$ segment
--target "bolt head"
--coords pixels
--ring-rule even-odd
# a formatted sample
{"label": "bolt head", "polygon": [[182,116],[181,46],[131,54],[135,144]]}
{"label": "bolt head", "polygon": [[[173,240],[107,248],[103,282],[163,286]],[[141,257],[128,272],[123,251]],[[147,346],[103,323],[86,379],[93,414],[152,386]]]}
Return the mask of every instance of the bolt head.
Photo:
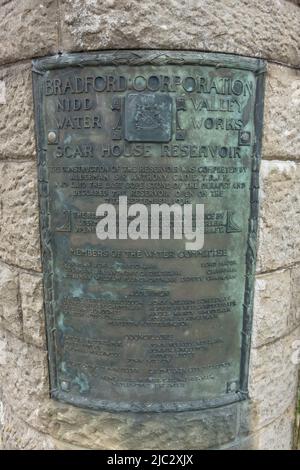
{"label": "bolt head", "polygon": [[50,131],[48,134],[48,143],[55,143],[57,139],[57,135],[54,131]]}
{"label": "bolt head", "polygon": [[64,391],[69,391],[69,383],[66,381],[61,381],[61,389]]}

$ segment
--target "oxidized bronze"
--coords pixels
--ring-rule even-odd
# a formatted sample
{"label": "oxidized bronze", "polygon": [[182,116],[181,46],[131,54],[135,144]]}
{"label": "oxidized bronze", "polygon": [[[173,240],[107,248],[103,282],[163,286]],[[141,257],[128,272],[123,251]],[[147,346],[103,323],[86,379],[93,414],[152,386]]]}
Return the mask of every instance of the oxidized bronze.
{"label": "oxidized bronze", "polygon": [[[264,63],[260,60],[227,55],[190,52],[142,51],[107,52],[63,55],[34,61],[33,68],[37,135],[41,233],[43,257],[45,302],[52,397],[84,407],[139,411],[185,410],[212,407],[243,399],[247,396],[248,359],[250,339],[258,205],[258,178],[262,121]],[[100,241],[96,236],[96,207],[103,202],[117,204],[120,195],[127,195],[128,204],[203,203],[205,208],[205,244],[201,251],[186,251],[184,240],[116,240]]]}

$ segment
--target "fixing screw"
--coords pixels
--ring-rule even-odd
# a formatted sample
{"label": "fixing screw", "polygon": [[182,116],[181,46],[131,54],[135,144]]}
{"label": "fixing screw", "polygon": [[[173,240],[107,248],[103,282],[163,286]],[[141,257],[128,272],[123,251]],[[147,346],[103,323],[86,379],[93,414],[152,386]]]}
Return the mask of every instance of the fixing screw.
{"label": "fixing screw", "polygon": [[48,143],[51,144],[55,143],[57,139],[57,135],[54,131],[50,131],[48,134]]}
{"label": "fixing screw", "polygon": [[67,391],[65,392],[69,391],[69,383],[66,381],[61,381],[61,387],[62,391]]}
{"label": "fixing screw", "polygon": [[236,392],[238,389],[238,385],[237,381],[231,381],[227,383],[227,393],[229,393]]}

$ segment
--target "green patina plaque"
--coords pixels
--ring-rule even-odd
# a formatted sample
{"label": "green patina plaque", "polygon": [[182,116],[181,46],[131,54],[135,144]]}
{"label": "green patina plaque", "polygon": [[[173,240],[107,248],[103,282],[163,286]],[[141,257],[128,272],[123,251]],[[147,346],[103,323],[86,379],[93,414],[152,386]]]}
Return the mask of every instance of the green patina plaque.
{"label": "green patina plaque", "polygon": [[[33,68],[37,142],[41,232],[44,276],[44,291],[52,397],[76,405],[98,409],[144,411],[185,410],[217,406],[246,398],[251,325],[258,205],[258,178],[262,121],[264,64],[261,60],[227,55],[191,52],[144,51],[110,51],[106,52],[62,55],[34,61]],[[96,207],[102,203],[118,204],[118,196],[127,196],[128,204],[205,204],[205,241],[202,250],[187,251],[183,240],[99,240],[96,235]]]}

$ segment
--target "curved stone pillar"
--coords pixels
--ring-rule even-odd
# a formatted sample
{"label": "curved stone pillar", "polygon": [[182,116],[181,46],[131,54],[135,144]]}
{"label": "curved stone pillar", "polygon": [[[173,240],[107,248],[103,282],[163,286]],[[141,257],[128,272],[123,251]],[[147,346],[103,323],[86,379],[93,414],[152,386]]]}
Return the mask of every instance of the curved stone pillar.
{"label": "curved stone pillar", "polygon": [[[103,2],[92,0],[13,0],[0,4],[0,317],[0,447],[7,449],[69,449],[73,448],[106,449],[292,449],[293,443],[298,372],[297,346],[300,338],[300,234],[300,172],[299,117],[300,83],[299,61],[300,40],[299,35],[300,9],[297,1],[201,0],[107,0]],[[174,49],[229,53],[262,58],[267,61],[262,160],[260,178],[260,216],[249,385],[250,400],[204,411],[149,413],[90,411],[50,400],[43,303],[33,103],[31,76],[31,60],[35,58],[59,53],[123,48],[134,49]]]}

